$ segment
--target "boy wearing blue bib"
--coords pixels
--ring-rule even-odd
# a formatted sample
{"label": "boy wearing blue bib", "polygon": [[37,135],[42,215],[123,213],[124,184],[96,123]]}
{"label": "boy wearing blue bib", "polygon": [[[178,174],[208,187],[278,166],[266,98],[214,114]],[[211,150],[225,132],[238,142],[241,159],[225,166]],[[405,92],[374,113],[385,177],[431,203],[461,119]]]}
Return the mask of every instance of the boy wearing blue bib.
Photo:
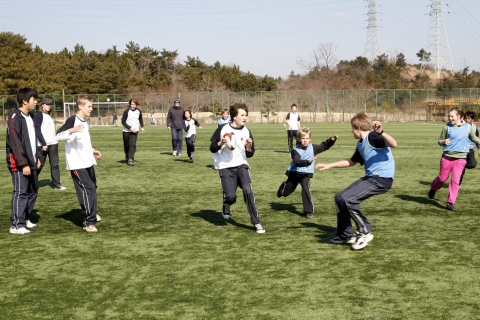
{"label": "boy wearing blue bib", "polygon": [[[397,145],[395,139],[383,131],[382,124],[376,120],[372,122],[364,112],[360,112],[351,119],[352,133],[355,138],[359,139],[355,153],[351,158],[328,164],[318,164],[314,167],[320,169],[320,171],[327,170],[331,168],[341,168],[353,166],[358,163],[365,166],[366,175],[362,178],[356,181],[344,190],[340,192],[335,196],[335,200],[337,212],[337,235],[329,241],[337,244],[346,243],[351,244],[352,250],[359,250],[365,248],[373,238],[373,234],[370,233],[372,229],[372,225],[361,212],[359,207],[361,202],[375,195],[383,194],[389,190],[393,183],[395,168],[395,162],[390,148],[395,148]],[[353,233],[351,219],[353,219],[357,228],[357,232]]]}
{"label": "boy wearing blue bib", "polygon": [[327,150],[333,145],[338,137],[339,136],[335,135],[318,145],[311,144],[311,132],[309,128],[303,128],[298,133],[298,139],[300,142],[291,152],[292,161],[286,173],[288,179],[281,184],[277,192],[277,197],[286,197],[293,193],[298,185],[299,183],[302,188],[302,199],[304,211],[307,218],[312,219],[314,218],[314,207],[310,190],[310,180],[313,176],[316,157],[317,154]]}

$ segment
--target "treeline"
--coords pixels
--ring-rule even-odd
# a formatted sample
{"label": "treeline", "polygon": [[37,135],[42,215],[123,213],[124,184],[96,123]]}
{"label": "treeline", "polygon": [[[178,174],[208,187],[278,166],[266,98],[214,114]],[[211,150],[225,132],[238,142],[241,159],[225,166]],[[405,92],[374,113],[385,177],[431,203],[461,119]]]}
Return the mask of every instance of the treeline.
{"label": "treeline", "polygon": [[160,51],[147,47],[141,47],[137,43],[129,42],[124,51],[120,51],[114,46],[104,52],[88,51],[81,45],[77,44],[72,50],[64,49],[55,53],[49,53],[30,43],[21,35],[10,32],[0,32],[0,94],[15,94],[20,87],[31,86],[43,93],[59,94],[64,90],[68,94],[88,93],[163,92],[185,92],[189,91],[216,92],[222,91],[243,92],[286,90],[329,90],[373,88],[382,89],[423,88],[437,88],[440,92],[455,88],[471,88],[480,87],[480,73],[466,69],[453,75],[447,72],[443,72],[443,81],[435,80],[431,71],[427,68],[426,72],[420,73],[420,65],[408,65],[402,52],[391,58],[382,53],[371,65],[366,57],[358,57],[353,60],[337,61],[334,55],[334,44],[328,44],[315,54],[315,62],[302,64],[306,67],[304,75],[292,73],[285,79],[279,78],[275,79],[266,75],[262,77],[242,72],[239,66],[222,66],[219,62],[209,65],[194,57],[187,56],[187,60],[182,63],[178,61],[178,52],[164,49]]}

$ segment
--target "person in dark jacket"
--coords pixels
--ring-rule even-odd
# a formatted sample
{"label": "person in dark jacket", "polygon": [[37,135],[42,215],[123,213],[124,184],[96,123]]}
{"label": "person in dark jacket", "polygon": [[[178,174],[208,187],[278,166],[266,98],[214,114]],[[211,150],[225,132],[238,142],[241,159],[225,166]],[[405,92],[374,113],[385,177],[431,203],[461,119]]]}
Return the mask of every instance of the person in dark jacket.
{"label": "person in dark jacket", "polygon": [[172,142],[173,156],[182,156],[183,140],[183,135],[184,109],[180,105],[180,99],[174,99],[174,105],[169,110],[167,116],[167,127],[171,132],[172,138]]}
{"label": "person in dark jacket", "polygon": [[37,151],[37,138],[33,121],[33,116],[29,113],[36,108],[38,94],[36,90],[31,88],[21,88],[17,94],[17,99],[19,106],[9,117],[8,122],[6,140],[6,157],[7,165],[12,177],[13,188],[12,201],[11,223],[10,234],[28,234],[31,232],[26,228],[35,228],[37,225],[30,221],[30,215],[35,204],[38,192],[38,181],[37,170],[40,166],[39,154]]}
{"label": "person in dark jacket", "polygon": [[302,128],[298,133],[298,141],[300,141],[294,149],[291,152],[292,161],[286,173],[288,179],[281,184],[277,192],[277,197],[286,197],[293,193],[300,182],[302,189],[302,199],[304,211],[307,218],[312,219],[314,218],[314,207],[310,190],[310,179],[313,177],[316,155],[327,150],[333,145],[339,136],[335,135],[318,145],[311,144],[311,132],[309,128]]}

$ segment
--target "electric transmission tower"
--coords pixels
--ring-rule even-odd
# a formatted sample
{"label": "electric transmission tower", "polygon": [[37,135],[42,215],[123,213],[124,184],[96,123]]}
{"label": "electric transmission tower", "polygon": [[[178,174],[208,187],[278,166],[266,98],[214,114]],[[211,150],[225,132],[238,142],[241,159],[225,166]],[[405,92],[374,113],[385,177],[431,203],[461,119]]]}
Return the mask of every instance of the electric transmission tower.
{"label": "electric transmission tower", "polygon": [[369,10],[367,15],[368,15],[367,37],[365,45],[364,56],[368,58],[372,65],[377,56],[381,54],[380,43],[378,37],[377,29],[380,27],[377,23],[378,19],[377,18],[377,5],[375,0],[364,0],[369,3],[368,6]]}
{"label": "electric transmission tower", "polygon": [[429,14],[431,18],[427,39],[427,51],[432,50],[429,57],[425,59],[422,59],[421,71],[423,72],[427,63],[431,62],[438,80],[442,69],[443,68],[454,73],[453,64],[444,21],[443,16],[443,12],[442,5],[445,3],[441,0],[431,0],[431,5],[430,3],[431,10]]}

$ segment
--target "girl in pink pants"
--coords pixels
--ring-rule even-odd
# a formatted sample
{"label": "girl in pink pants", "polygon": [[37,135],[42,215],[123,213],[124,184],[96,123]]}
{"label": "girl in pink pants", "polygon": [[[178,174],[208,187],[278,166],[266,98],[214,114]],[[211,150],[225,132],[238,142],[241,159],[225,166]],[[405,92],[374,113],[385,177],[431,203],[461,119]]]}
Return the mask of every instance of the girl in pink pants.
{"label": "girl in pink pants", "polygon": [[440,164],[440,174],[433,180],[428,196],[431,200],[434,198],[436,191],[440,189],[452,173],[449,188],[449,194],[447,199],[446,208],[449,210],[456,210],[454,205],[458,194],[460,178],[466,163],[466,158],[469,151],[469,146],[470,142],[479,143],[480,141],[476,136],[472,126],[462,120],[463,116],[463,111],[456,107],[449,110],[449,123],[443,128],[438,141],[439,145],[443,147],[443,152]]}

